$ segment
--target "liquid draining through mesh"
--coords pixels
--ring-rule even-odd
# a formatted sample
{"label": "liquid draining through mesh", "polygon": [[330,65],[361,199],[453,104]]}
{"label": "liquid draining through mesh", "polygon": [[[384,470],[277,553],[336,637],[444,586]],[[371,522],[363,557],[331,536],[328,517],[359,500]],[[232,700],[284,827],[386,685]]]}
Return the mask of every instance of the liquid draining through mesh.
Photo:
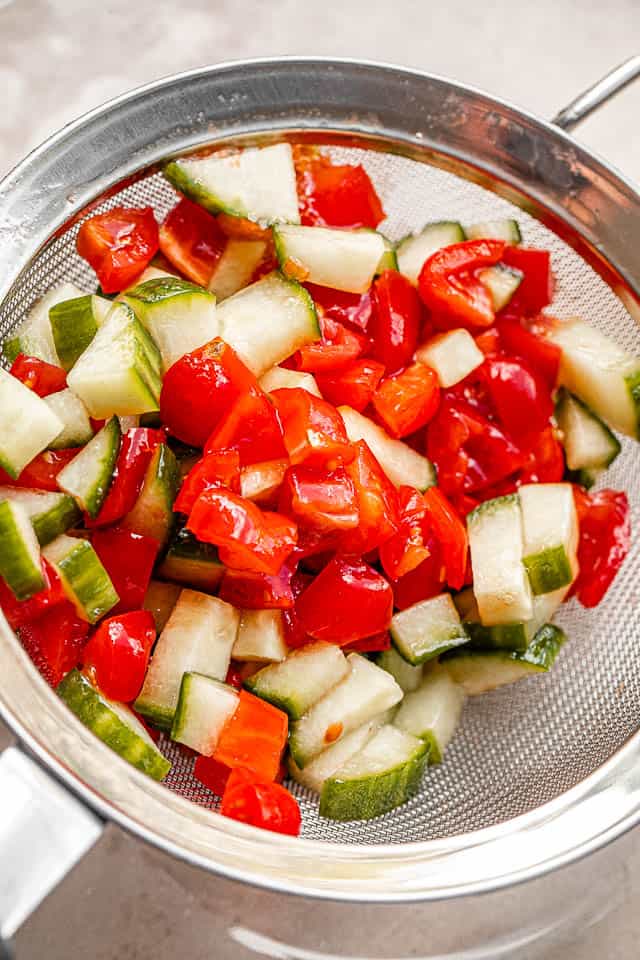
{"label": "liquid draining through mesh", "polygon": [[[318,816],[316,797],[297,785],[291,786],[303,809],[303,836],[326,841],[373,843],[413,841],[442,838],[490,826],[527,812],[579,783],[626,741],[640,724],[640,674],[637,651],[640,599],[637,571],[640,560],[640,540],[636,535],[631,553],[606,600],[598,609],[587,611],[570,602],[559,617],[569,639],[552,673],[533,678],[467,702],[461,727],[441,766],[428,770],[421,793],[404,807],[371,822],[337,825]],[[433,220],[452,219],[466,223],[515,215],[523,228],[524,242],[550,249],[558,285],[553,311],[561,317],[579,314],[634,351],[640,353],[638,329],[611,290],[577,254],[531,216],[484,189],[447,172],[397,155],[334,147],[331,151],[342,162],[364,162],[378,190],[389,218],[380,227],[393,241]],[[67,279],[90,291],[95,286],[94,274],[75,252],[77,225],[48,245],[22,275],[0,308],[0,333],[2,337],[23,319],[30,305],[52,285]],[[152,205],[161,218],[176,200],[174,192],[158,173],[129,186],[103,203],[99,211],[119,204]],[[192,777],[193,760],[164,737],[161,746],[173,762],[166,786],[196,803],[215,807],[215,796]],[[626,490],[630,497],[634,530],[639,523],[639,446],[626,440],[622,454],[608,473],[606,484]]]}

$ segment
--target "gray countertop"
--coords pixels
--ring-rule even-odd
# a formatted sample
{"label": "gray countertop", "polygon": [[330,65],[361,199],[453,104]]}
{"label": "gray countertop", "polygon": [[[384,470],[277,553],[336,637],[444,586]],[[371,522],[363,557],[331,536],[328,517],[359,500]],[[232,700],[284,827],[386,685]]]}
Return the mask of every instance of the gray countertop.
{"label": "gray countertop", "polygon": [[[99,5],[80,0],[0,0],[0,87],[4,92],[0,123],[0,174],[59,126],[106,99],[156,77],[224,59],[283,54],[315,54],[384,60],[439,73],[482,88],[548,118],[608,69],[640,49],[640,0],[611,0],[605,5],[580,0],[538,0],[534,3],[499,0],[471,3],[466,0],[395,0],[391,5],[361,0],[326,0],[316,5],[287,0],[105,0]],[[179,955],[190,960],[211,960],[222,956],[214,941],[211,919],[216,907],[216,880],[170,859],[110,827],[97,846],[26,923],[16,938],[18,960],[68,960],[70,956],[128,960],[168,960]],[[633,906],[640,891],[640,834],[619,840],[611,854],[621,878],[615,907],[605,921],[562,948],[552,948],[544,955],[553,960],[631,960],[637,956],[640,916]],[[640,179],[640,83],[582,126],[577,137],[633,178]],[[243,960],[255,955],[236,947],[228,956]],[[8,734],[0,725],[0,750],[9,742]]]}

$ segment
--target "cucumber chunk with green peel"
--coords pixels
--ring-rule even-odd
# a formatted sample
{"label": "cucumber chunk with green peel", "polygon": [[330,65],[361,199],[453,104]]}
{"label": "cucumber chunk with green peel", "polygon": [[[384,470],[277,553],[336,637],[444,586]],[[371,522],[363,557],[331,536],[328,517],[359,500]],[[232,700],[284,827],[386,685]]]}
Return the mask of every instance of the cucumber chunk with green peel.
{"label": "cucumber chunk with green peel", "polygon": [[407,694],[400,705],[393,721],[394,725],[426,742],[429,747],[428,763],[433,764],[441,763],[446,748],[452,739],[459,723],[466,696],[463,688],[454,682],[449,673],[437,663],[427,672],[421,685],[416,691]]}
{"label": "cucumber chunk with green peel", "polygon": [[267,244],[263,241],[239,240],[229,239],[215,267],[214,272],[208,285],[208,289],[221,301],[231,296],[249,284],[256,270],[262,261],[267,249]]}
{"label": "cucumber chunk with green peel", "polygon": [[162,755],[145,729],[133,712],[127,706],[109,700],[91,684],[87,678],[77,670],[73,670],[62,680],[57,689],[59,695],[80,721],[108,746],[137,769],[158,781],[162,780],[171,768],[171,763]]}
{"label": "cucumber chunk with green peel", "polygon": [[519,499],[516,493],[486,501],[468,515],[467,522],[475,594],[482,623],[487,626],[528,621],[533,617],[532,595],[528,577],[522,561],[524,547],[522,518]]}
{"label": "cucumber chunk with green peel", "polygon": [[213,213],[223,212],[230,215],[250,219],[266,225],[278,222],[300,223],[295,171],[291,146],[285,142],[276,145],[260,148],[248,148],[236,153],[223,156],[213,155],[202,158],[182,158],[171,162],[164,167],[164,175],[178,190]]}
{"label": "cucumber chunk with green peel", "polygon": [[40,547],[27,511],[19,503],[5,499],[0,501],[0,574],[18,600],[24,600],[46,587],[41,565]]}
{"label": "cucumber chunk with green peel", "polygon": [[105,499],[112,481],[113,474],[121,443],[121,428],[117,417],[112,417],[76,456],[58,473],[57,482],[61,490],[73,497],[84,511],[93,519],[97,516]]}
{"label": "cucumber chunk with green peel", "polygon": [[205,756],[212,756],[224,727],[234,714],[239,704],[239,695],[234,689],[219,681],[198,673],[188,672],[183,675],[176,709],[171,730],[171,739],[187,746]]}
{"label": "cucumber chunk with green peel", "polygon": [[275,248],[282,272],[288,276],[346,292],[363,293],[369,289],[377,270],[378,265],[385,252],[383,237],[374,231],[350,231],[320,227],[289,225],[280,225],[273,228]]}
{"label": "cucumber chunk with green peel", "polygon": [[268,393],[278,389],[291,389],[300,388],[305,390],[315,396],[321,397],[321,393],[318,387],[315,377],[310,373],[293,370],[278,366],[274,366],[264,374],[260,379],[260,384],[263,390]]}
{"label": "cucumber chunk with green peel", "polygon": [[392,675],[402,690],[406,693],[416,690],[420,686],[423,676],[423,664],[413,665],[409,663],[392,647],[387,650],[383,651],[377,656],[376,661],[377,665]]}
{"label": "cucumber chunk with green peel", "polygon": [[572,487],[569,483],[523,484],[519,489],[523,531],[523,560],[534,595],[545,594],[570,585],[577,573],[578,522]]}
{"label": "cucumber chunk with green peel", "polygon": [[624,434],[638,439],[640,435],[640,359],[628,353],[599,330],[580,318],[574,318],[562,322],[558,321],[549,331],[548,336],[562,351],[559,376],[559,382],[575,395],[612,428]]}
{"label": "cucumber chunk with green peel", "polygon": [[243,361],[256,376],[260,377],[269,369],[288,357],[305,344],[318,340],[321,336],[314,303],[307,291],[299,284],[274,272],[225,300],[218,308],[220,335],[238,354]]}
{"label": "cucumber chunk with green peel", "polygon": [[148,333],[127,304],[120,302],[114,305],[106,320],[89,345],[77,360],[67,379],[68,385],[84,403],[93,418],[102,419],[114,415],[136,415],[159,409],[162,361],[158,350]]}
{"label": "cucumber chunk with green peel", "polygon": [[65,389],[44,398],[47,405],[63,424],[63,429],[49,444],[49,449],[62,449],[84,445],[94,436],[86,408],[80,399],[69,389]]}
{"label": "cucumber chunk with green peel", "polygon": [[49,316],[50,309],[58,303],[82,295],[82,291],[72,283],[64,283],[50,291],[33,306],[26,319],[4,343],[4,353],[9,363],[13,362],[18,354],[22,353],[28,356],[36,357],[54,365],[60,365],[60,359],[57,353]]}
{"label": "cucumber chunk with green peel", "polygon": [[0,367],[0,465],[12,478],[17,479],[24,468],[31,460],[49,446],[64,428],[63,422],[47,404],[44,400],[5,370]]}
{"label": "cucumber chunk with green peel", "polygon": [[49,308],[49,319],[56,351],[59,358],[60,365],[67,371],[71,370],[77,360],[93,340],[98,329],[105,321],[113,305],[111,301],[104,297],[88,294],[61,301]]}
{"label": "cucumber chunk with green peel", "polygon": [[436,335],[416,350],[415,359],[429,366],[435,370],[442,388],[449,388],[464,379],[475,369],[483,363],[485,358],[469,332],[464,329],[456,329]]}
{"label": "cucumber chunk with green peel", "polygon": [[420,602],[394,615],[391,620],[390,631],[393,644],[398,652],[406,661],[414,666],[435,658],[448,649],[468,643],[469,639],[451,597],[447,592]]}
{"label": "cucumber chunk with green peel", "polygon": [[425,742],[391,725],[385,725],[372,737],[364,747],[324,782],[320,799],[320,815],[337,821],[369,820],[388,812],[409,800],[418,790],[428,755],[428,747]]}
{"label": "cucumber chunk with green peel", "polygon": [[293,758],[289,757],[288,766],[289,772],[292,778],[302,785],[319,794],[326,780],[330,778],[349,760],[363,749],[366,744],[383,724],[377,718],[366,723],[323,751],[302,770],[297,766]]}
{"label": "cucumber chunk with green peel", "polygon": [[503,218],[505,219],[497,219],[476,223],[465,228],[466,235],[468,239],[488,239],[503,240],[510,245],[516,245],[520,243],[522,239],[521,231],[518,222],[513,219]]}
{"label": "cucumber chunk with green peel", "polygon": [[289,743],[291,754],[296,764],[302,769],[328,746],[381,713],[396,705],[402,698],[403,692],[391,675],[360,655],[351,653],[347,658],[349,671],[344,678],[317,702],[298,720],[293,723],[290,730]]}
{"label": "cucumber chunk with green peel", "polygon": [[137,533],[154,539],[163,547],[169,538],[175,522],[175,515],[172,510],[179,486],[179,470],[176,458],[171,449],[165,444],[159,444],[151,457],[139,495],[132,509],[120,523],[123,527]]}
{"label": "cucumber chunk with green peel", "polygon": [[0,486],[0,501],[7,500],[16,504],[26,511],[40,545],[45,545],[77,523],[81,518],[81,513],[73,498],[63,493],[49,492],[14,487]]}
{"label": "cucumber chunk with green peel", "polygon": [[165,370],[187,353],[197,349],[218,336],[218,324],[215,295],[199,286],[176,277],[163,277],[146,281],[131,289],[125,294],[124,299],[151,335],[160,352]]}
{"label": "cucumber chunk with green peel", "polygon": [[298,720],[349,674],[349,665],[341,649],[332,644],[318,642],[306,645],[290,654],[283,661],[263,668],[245,681],[246,688],[256,695],[286,712],[292,720]]}
{"label": "cucumber chunk with green peel", "polygon": [[562,434],[562,441],[568,468],[572,471],[585,472],[585,478],[592,480],[584,486],[591,486],[595,480],[599,471],[606,469],[620,453],[621,445],[615,436],[605,423],[578,398],[562,387],[558,392],[555,407],[555,417]]}
{"label": "cucumber chunk with green peel", "polygon": [[444,247],[464,241],[466,238],[464,229],[459,222],[451,221],[442,221],[426,225],[419,234],[407,236],[397,244],[396,251],[398,268],[413,284],[417,284],[420,273],[425,262],[438,250]]}
{"label": "cucumber chunk with green peel", "polygon": [[152,579],[149,583],[142,607],[153,614],[157,633],[162,632],[176,604],[182,589],[180,585]]}
{"label": "cucumber chunk with green peel", "polygon": [[398,261],[396,251],[393,243],[383,234],[379,234],[383,240],[384,249],[375,271],[376,276],[387,270],[398,270]]}
{"label": "cucumber chunk with green peel", "polygon": [[216,592],[225,571],[224,565],[220,562],[217,549],[212,545],[197,540],[186,528],[182,528],[172,537],[167,551],[157,570],[157,576],[162,579],[171,581],[209,593]]}
{"label": "cucumber chunk with green peel", "polygon": [[253,609],[241,611],[238,635],[231,656],[236,660],[263,663],[275,663],[283,661],[287,656],[288,650],[285,640],[282,614],[280,610]]}
{"label": "cucumber chunk with green peel", "polygon": [[43,555],[55,568],[60,578],[66,594],[74,604],[81,618],[93,624],[115,606],[119,602],[119,597],[108,574],[95,551],[88,540],[67,536],[63,534],[43,548]]}
{"label": "cucumber chunk with green peel", "polygon": [[550,593],[534,596],[532,601],[533,613],[532,619],[526,622],[519,622],[486,626],[481,623],[476,601],[471,586],[457,594],[454,600],[466,631],[474,648],[487,649],[504,649],[522,652],[526,650],[540,628],[553,617],[567,593],[568,586]]}
{"label": "cucumber chunk with green peel", "polygon": [[367,417],[347,406],[339,406],[338,410],[343,419],[349,440],[353,442],[364,440],[391,482],[398,487],[403,484],[413,486],[422,491],[436,483],[435,470],[431,461],[401,441],[388,435],[384,429]]}
{"label": "cucumber chunk with green peel", "polygon": [[491,298],[493,308],[496,312],[504,308],[510,301],[523,280],[523,272],[503,264],[497,264],[479,271],[478,278],[488,290]]}
{"label": "cucumber chunk with green peel", "polygon": [[183,674],[190,672],[200,673],[217,680],[224,680],[227,674],[232,649],[236,639],[240,615],[232,606],[217,598],[185,588],[181,594],[157,642],[142,690],[134,706],[137,712],[162,729],[170,730],[177,705]]}

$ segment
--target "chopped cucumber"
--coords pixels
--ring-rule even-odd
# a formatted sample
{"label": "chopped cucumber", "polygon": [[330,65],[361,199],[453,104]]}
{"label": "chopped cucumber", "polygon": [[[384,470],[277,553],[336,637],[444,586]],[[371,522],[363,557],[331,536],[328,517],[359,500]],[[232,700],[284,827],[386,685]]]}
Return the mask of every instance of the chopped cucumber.
{"label": "chopped cucumber", "polygon": [[526,568],[534,595],[546,594],[570,585],[577,573],[578,521],[571,484],[565,483],[523,484],[519,489],[523,531],[523,563]]}
{"label": "chopped cucumber", "polygon": [[390,480],[397,486],[407,484],[423,491],[437,482],[434,468],[429,460],[400,440],[390,437],[383,428],[350,407],[341,405],[338,409],[344,421],[348,438],[352,443],[363,439]]}
{"label": "chopped cucumber", "polygon": [[142,690],[134,705],[136,711],[164,730],[170,730],[178,701],[183,675],[188,672],[200,673],[217,680],[224,680],[227,674],[232,650],[238,630],[239,614],[232,606],[217,598],[186,589],[181,593],[168,621],[157,642]]}
{"label": "chopped cucumber", "polygon": [[92,341],[99,327],[103,325],[112,307],[112,302],[104,297],[89,294],[62,301],[50,307],[49,316],[53,339],[60,364],[67,371],[71,370],[77,360]]}
{"label": "chopped cucumber", "polygon": [[60,578],[66,594],[74,604],[80,617],[90,623],[94,623],[115,606],[120,599],[108,574],[91,544],[88,540],[67,536],[63,534],[43,548],[43,555],[55,568]]}
{"label": "chopped cucumber", "polygon": [[485,357],[476,344],[470,333],[464,329],[456,329],[436,335],[418,349],[415,355],[415,359],[431,367],[437,373],[441,388],[445,389],[454,385],[467,377],[470,373],[484,362]]}
{"label": "chopped cucumber", "polygon": [[387,270],[398,270],[398,259],[394,245],[384,234],[379,234],[382,239],[384,247],[384,251],[377,265],[375,273],[378,275]]}
{"label": "chopped cucumber", "polygon": [[475,595],[483,624],[489,626],[530,620],[533,615],[531,589],[525,568],[522,561],[524,547],[521,511],[518,496],[514,494],[486,501],[468,515],[467,522]]}
{"label": "chopped cucumber", "polygon": [[321,393],[319,389],[315,378],[313,374],[305,372],[292,370],[278,366],[274,366],[264,374],[260,379],[260,384],[263,390],[268,393],[278,389],[300,388],[305,390],[315,396],[321,397]]}
{"label": "chopped cucumber", "polygon": [[521,271],[503,264],[497,264],[482,270],[478,273],[478,278],[489,291],[494,311],[498,312],[507,305],[520,285],[524,275]]}
{"label": "chopped cucumber", "polygon": [[170,162],[164,169],[165,176],[178,190],[213,213],[221,212],[253,220],[266,225],[279,221],[300,223],[295,171],[291,146],[285,142],[268,147],[247,149],[224,156],[213,155],[203,158],[183,158]]}
{"label": "chopped cucumber", "polygon": [[626,352],[602,332],[579,318],[556,323],[547,336],[562,349],[559,378],[559,382],[580,399],[612,428],[636,439],[640,438],[640,359]]}
{"label": "chopped cucumber", "polygon": [[81,513],[72,497],[63,493],[49,492],[6,486],[0,486],[0,500],[7,500],[17,504],[25,510],[30,520],[39,543],[45,545],[78,522],[81,518]]}
{"label": "chopped cucumber", "polygon": [[161,578],[196,588],[207,593],[215,593],[225,570],[224,565],[220,562],[217,549],[213,545],[200,542],[186,528],[182,528],[173,537],[164,558],[157,571],[157,575]]}
{"label": "chopped cucumber", "polygon": [[283,661],[261,669],[246,681],[245,685],[251,692],[286,712],[292,720],[298,720],[324,696],[349,674],[349,665],[342,651],[334,645],[322,642],[317,642],[305,646],[293,652]]}
{"label": "chopped cucumber", "polygon": [[93,431],[86,408],[80,399],[69,389],[65,389],[44,398],[45,402],[63,424],[63,429],[49,444],[49,449],[60,449],[81,446],[87,443],[93,436]]}
{"label": "chopped cucumber", "polygon": [[118,417],[112,417],[89,442],[58,474],[57,483],[61,490],[75,498],[82,509],[93,519],[97,516],[109,490],[121,442],[121,431]]}
{"label": "chopped cucumber", "polygon": [[143,605],[144,609],[152,613],[158,633],[162,632],[176,604],[182,589],[181,585],[151,579],[148,586]]}
{"label": "chopped cucumber", "polygon": [[225,300],[218,308],[218,317],[221,337],[231,346],[254,374],[259,377],[272,367],[288,357],[303,345],[321,338],[313,299],[302,286],[274,272]]}
{"label": "chopped cucumber", "polygon": [[165,371],[187,353],[197,349],[218,336],[218,320],[216,312],[216,299],[213,294],[194,284],[176,277],[164,277],[145,281],[127,292],[124,298],[141,322],[149,332],[160,351]]}
{"label": "chopped cucumber", "polygon": [[139,285],[151,280],[176,277],[178,272],[172,268],[172,272],[167,271],[166,269],[155,266],[153,261],[136,279],[133,283],[116,297],[116,300],[120,301],[132,290]]}
{"label": "chopped cucumber", "polygon": [[165,444],[159,444],[151,457],[139,495],[132,509],[121,522],[122,526],[139,534],[153,538],[163,547],[169,538],[175,522],[175,516],[172,510],[179,486],[179,471],[177,461],[171,449]]}
{"label": "chopped cucumber", "polygon": [[369,289],[381,258],[386,251],[382,236],[374,231],[350,231],[320,227],[289,225],[282,225],[273,228],[275,248],[281,269],[286,276],[347,292],[364,293]]}
{"label": "chopped cucumber", "polygon": [[376,659],[376,663],[392,675],[400,687],[406,693],[416,690],[420,685],[423,675],[423,664],[413,665],[409,663],[392,647],[387,650],[381,652]]}
{"label": "chopped cucumber", "polygon": [[466,236],[470,239],[489,239],[502,240],[511,245],[517,245],[523,240],[518,222],[513,219],[495,219],[474,224],[465,228]]}
{"label": "chopped cucumber", "polygon": [[292,778],[302,785],[320,794],[325,781],[333,776],[345,763],[362,750],[367,743],[382,725],[377,718],[366,723],[327,748],[313,760],[302,770],[297,766],[293,758],[289,758],[289,771]]}
{"label": "chopped cucumber", "polygon": [[460,223],[452,221],[443,221],[427,225],[419,234],[407,236],[397,244],[396,252],[399,270],[415,285],[425,262],[439,249],[465,240],[465,232]]}
{"label": "chopped cucumber", "polygon": [[330,819],[342,821],[371,819],[387,812],[406,802],[417,792],[428,755],[427,743],[390,725],[385,725],[366,743],[364,747],[323,783],[320,801],[320,815]]}
{"label": "chopped cucumber", "polygon": [[67,378],[69,387],[82,399],[92,417],[100,419],[114,415],[135,415],[159,409],[161,358],[156,346],[129,306],[122,302],[114,305],[106,320],[89,345],[78,359]]}
{"label": "chopped cucumber", "polygon": [[46,587],[41,565],[40,547],[28,514],[24,507],[17,502],[5,499],[0,501],[0,574],[18,600],[24,600]]}
{"label": "chopped cucumber", "polygon": [[428,763],[437,764],[441,762],[446,748],[452,739],[459,723],[465,699],[464,689],[453,681],[449,673],[437,664],[427,672],[419,689],[406,695],[399,707],[393,722],[395,726],[425,741],[429,747]]}
{"label": "chopped cucumber", "polygon": [[232,653],[233,659],[241,661],[253,661],[261,663],[273,663],[282,661],[286,658],[288,650],[285,640],[281,610],[252,609],[241,611],[238,635]]}
{"label": "chopped cucumber", "polygon": [[26,319],[4,343],[4,353],[10,364],[14,361],[17,355],[21,353],[29,356],[36,357],[54,365],[60,365],[60,359],[57,354],[49,316],[50,308],[63,301],[82,295],[82,291],[72,283],[64,283],[50,291],[34,305]]}
{"label": "chopped cucumber", "polygon": [[621,451],[621,445],[615,436],[602,420],[598,417],[580,400],[564,388],[559,388],[555,408],[555,417],[562,434],[562,439],[568,468],[572,471],[599,471],[609,466]]}
{"label": "chopped cucumber", "polygon": [[454,601],[473,646],[482,649],[502,649],[520,651],[525,651],[542,625],[553,617],[567,592],[568,587],[534,597],[532,601],[533,611],[533,618],[526,622],[519,622],[486,626],[482,624],[472,588],[470,587],[458,593]]}
{"label": "chopped cucumber", "polygon": [[262,261],[268,246],[264,241],[256,241],[229,239],[220,258],[216,264],[214,272],[208,285],[208,289],[221,301],[231,296],[249,284],[256,270]]}
{"label": "chopped cucumber", "polygon": [[435,658],[448,649],[468,643],[469,639],[451,597],[447,592],[420,602],[394,615],[391,620],[390,631],[395,648],[406,661],[414,666]]}
{"label": "chopped cucumber", "polygon": [[384,711],[396,705],[402,698],[403,692],[391,675],[360,655],[355,653],[348,656],[349,671],[345,677],[316,703],[301,718],[293,723],[290,730],[290,748],[293,759],[301,769],[331,743],[335,742]]}
{"label": "chopped cucumber", "polygon": [[241,470],[240,481],[240,489],[242,497],[259,502],[270,500],[281,485],[290,462],[284,458],[272,461],[267,461],[247,466]]}
{"label": "chopped cucumber", "polygon": [[6,371],[0,367],[0,465],[12,478],[17,479],[24,468],[30,461],[47,447],[64,428],[64,424],[43,399]]}
{"label": "chopped cucumber", "polygon": [[103,742],[136,768],[156,780],[162,780],[171,768],[171,763],[162,755],[145,729],[133,712],[127,706],[109,700],[93,686],[87,678],[77,670],[73,670],[62,680],[57,689],[58,694],[77,717]]}
{"label": "chopped cucumber", "polygon": [[194,672],[185,672],[182,678],[179,696],[171,730],[171,739],[187,746],[205,756],[213,756],[223,729],[235,712],[239,703],[238,693],[231,687],[213,678]]}
{"label": "chopped cucumber", "polygon": [[471,696],[478,695],[503,685],[511,683],[536,673],[547,672],[552,666],[565,640],[565,635],[561,629],[551,624],[544,624],[524,652],[497,650],[459,649],[444,655],[442,663],[454,681],[462,686],[465,692]]}

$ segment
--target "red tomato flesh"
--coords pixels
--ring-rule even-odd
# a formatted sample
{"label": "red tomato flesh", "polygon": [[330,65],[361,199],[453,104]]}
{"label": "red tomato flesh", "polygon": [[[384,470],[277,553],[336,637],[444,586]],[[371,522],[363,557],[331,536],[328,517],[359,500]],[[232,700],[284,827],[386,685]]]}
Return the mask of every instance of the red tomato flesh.
{"label": "red tomato flesh", "polygon": [[337,406],[347,405],[362,413],[371,401],[385,370],[384,365],[378,361],[369,359],[362,359],[353,361],[339,370],[331,373],[317,373],[316,378],[319,389],[325,399]]}
{"label": "red tomato flesh", "polygon": [[296,836],[301,832],[301,814],[295,798],[283,787],[277,783],[261,781],[246,771],[237,768],[229,776],[224,793],[220,810],[223,815],[250,825],[275,832]]}
{"label": "red tomato flesh", "polygon": [[274,390],[271,395],[282,430],[285,448],[293,465],[304,464],[310,467],[331,469],[340,464],[348,463],[354,457],[354,451],[348,440],[343,420],[337,410],[328,402],[314,396],[303,388]]}
{"label": "red tomato flesh", "polygon": [[155,539],[122,529],[95,530],[91,537],[91,542],[99,558],[106,570],[119,597],[119,603],[110,611],[112,615],[138,609],[142,607],[158,552],[159,544]]}
{"label": "red tomato flesh", "polygon": [[578,552],[579,573],[572,590],[584,607],[593,607],[600,603],[617,574],[630,548],[631,527],[630,522],[630,507],[626,493],[608,489],[588,493],[578,486],[573,489],[578,514],[580,534]]}
{"label": "red tomato flesh", "polygon": [[149,263],[159,249],[158,228],[152,207],[138,208],[117,207],[104,213],[93,216],[80,227],[76,243],[78,253],[93,267],[104,293],[117,293],[130,286]]}
{"label": "red tomato flesh", "polygon": [[386,429],[392,436],[399,438],[407,436],[426,424],[436,413],[440,400],[440,390],[438,377],[433,369],[422,363],[413,363],[401,372],[382,381],[373,397],[373,406]]}
{"label": "red tomato flesh", "polygon": [[61,368],[34,357],[19,354],[15,359],[10,369],[11,374],[40,397],[45,397],[58,392],[66,388],[67,384],[65,371]]}
{"label": "red tomato flesh", "polygon": [[139,610],[107,618],[101,622],[84,649],[83,658],[84,667],[99,688],[108,698],[125,703],[132,702],[140,693],[147,669],[151,649],[156,638],[156,631],[153,616],[149,611]]}
{"label": "red tomato flesh", "polygon": [[215,218],[202,207],[186,198],[182,198],[179,202],[167,215],[159,230],[159,247],[168,261],[186,277],[198,285],[207,287],[227,243],[227,237],[220,228]]}
{"label": "red tomato flesh", "polygon": [[371,355],[385,366],[387,374],[393,374],[410,362],[417,347],[423,312],[419,297],[413,285],[399,272],[392,270],[385,270],[375,281],[372,288],[373,310],[367,333],[372,337]]}
{"label": "red tomato flesh", "polygon": [[245,690],[240,691],[238,707],[223,729],[214,754],[215,759],[231,768],[241,767],[267,780],[274,780],[278,772],[281,758],[287,742],[288,726],[288,718],[286,713]]}
{"label": "red tomato flesh", "polygon": [[322,156],[297,162],[298,190],[302,223],[308,225],[347,227],[355,228],[362,227],[376,228],[385,216],[381,202],[366,171],[359,165],[335,165]]}

